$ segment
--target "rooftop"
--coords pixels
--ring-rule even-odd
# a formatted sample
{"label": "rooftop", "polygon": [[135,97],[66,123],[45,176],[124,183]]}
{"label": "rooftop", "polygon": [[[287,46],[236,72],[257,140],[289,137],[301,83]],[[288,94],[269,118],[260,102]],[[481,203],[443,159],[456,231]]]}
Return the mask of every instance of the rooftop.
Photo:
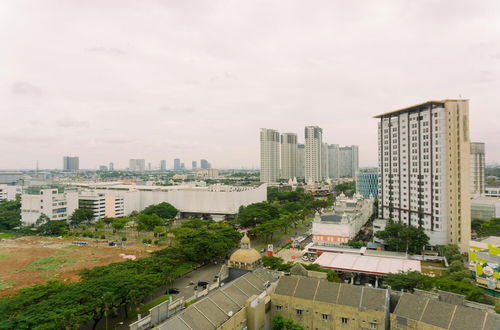
{"label": "rooftop", "polygon": [[446,100],[436,101],[428,101],[424,102],[411,106],[391,111],[374,116],[374,118],[380,118],[384,117],[388,115],[392,115],[397,113],[401,113],[410,112],[417,110],[420,108],[425,108],[432,105],[441,106],[442,106],[447,102],[468,102],[468,100],[464,99],[444,99]]}

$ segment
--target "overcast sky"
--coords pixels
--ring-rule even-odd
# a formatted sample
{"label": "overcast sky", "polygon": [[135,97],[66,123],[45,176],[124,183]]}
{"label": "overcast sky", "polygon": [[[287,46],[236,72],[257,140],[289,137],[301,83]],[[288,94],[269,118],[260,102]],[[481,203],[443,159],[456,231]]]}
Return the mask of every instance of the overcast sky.
{"label": "overcast sky", "polygon": [[189,168],[192,160],[206,158],[217,168],[259,167],[259,128],[273,128],[283,132],[297,132],[302,143],[305,125],[318,125],[323,128],[325,142],[346,145],[359,144],[361,166],[377,165],[376,114],[429,100],[461,97],[470,99],[471,140],[486,142],[487,163],[500,161],[500,1],[419,0],[367,1],[177,0],[73,0],[1,0],[0,6],[0,169],[34,168],[38,159],[41,168],[61,168],[63,155],[80,155],[80,168],[92,168],[114,161],[116,169],[128,167],[128,158],[142,158],[156,166],[161,158],[171,167],[174,158],[181,158]]}

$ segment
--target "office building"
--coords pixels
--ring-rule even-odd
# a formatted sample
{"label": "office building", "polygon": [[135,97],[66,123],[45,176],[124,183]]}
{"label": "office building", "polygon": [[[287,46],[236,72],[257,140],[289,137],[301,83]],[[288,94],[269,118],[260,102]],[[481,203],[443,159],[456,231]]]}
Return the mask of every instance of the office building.
{"label": "office building", "polygon": [[35,224],[41,215],[44,214],[51,220],[67,220],[78,207],[78,190],[59,188],[29,187],[22,192],[21,199],[21,220],[25,226]]}
{"label": "office building", "polygon": [[75,157],[68,156],[64,156],[63,159],[63,171],[66,172],[75,172],[79,170],[79,157],[73,156]]}
{"label": "office building", "polygon": [[297,177],[297,134],[293,133],[282,133],[281,136],[281,178],[286,180],[293,179]]}
{"label": "office building", "polygon": [[129,162],[129,170],[135,172],[144,172],[146,167],[145,166],[145,160],[143,159],[130,159]]}
{"label": "office building", "polygon": [[166,160],[161,160],[160,163],[160,171],[166,171],[167,167],[166,162]]}
{"label": "office building", "polygon": [[299,178],[305,178],[305,145],[303,144],[297,144],[296,168],[296,177]]}
{"label": "office building", "polygon": [[196,170],[197,168],[197,161],[192,161],[192,170]]}
{"label": "office building", "polygon": [[261,163],[260,172],[260,182],[271,183],[278,182],[280,175],[280,154],[279,149],[280,137],[279,132],[273,129],[261,129],[260,134],[260,159]]}
{"label": "office building", "polygon": [[317,126],[305,126],[305,177],[306,183],[313,182],[320,182],[322,178],[322,166],[321,166],[323,143],[322,142],[322,129]]}
{"label": "office building", "polygon": [[470,142],[471,170],[471,192],[472,196],[479,196],[485,194],[485,144],[477,142]]}
{"label": "office building", "polygon": [[372,197],[377,200],[378,196],[378,169],[374,168],[372,169],[369,168],[365,169],[359,169],[356,175],[356,192],[362,195],[366,198]]}
{"label": "office building", "polygon": [[174,163],[173,167],[174,171],[178,171],[181,170],[181,160],[177,158],[175,160],[174,158]]}
{"label": "office building", "polygon": [[445,100],[443,101],[431,101],[375,116],[379,121],[378,127],[379,183],[379,218],[390,219],[405,224],[423,228],[429,237],[432,245],[458,244],[465,253],[470,239],[470,154],[468,100]]}
{"label": "office building", "polygon": [[200,162],[200,168],[202,169],[206,169],[210,168],[209,162],[205,159],[201,159]]}

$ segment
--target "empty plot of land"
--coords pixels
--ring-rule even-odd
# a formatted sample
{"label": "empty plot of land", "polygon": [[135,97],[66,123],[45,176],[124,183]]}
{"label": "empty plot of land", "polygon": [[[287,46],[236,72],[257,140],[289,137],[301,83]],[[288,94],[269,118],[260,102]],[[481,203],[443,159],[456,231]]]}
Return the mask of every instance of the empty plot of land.
{"label": "empty plot of land", "polygon": [[159,248],[140,245],[129,245],[122,247],[114,247],[105,242],[97,242],[93,240],[85,240],[88,244],[83,246],[72,244],[73,240],[67,239],[30,236],[17,238],[0,239],[0,296],[14,293],[23,288],[36,284],[43,283],[52,279],[56,279],[66,282],[70,282],[79,280],[78,274],[82,269],[111,264],[109,263],[124,261],[132,256],[139,258],[147,256],[152,251]]}

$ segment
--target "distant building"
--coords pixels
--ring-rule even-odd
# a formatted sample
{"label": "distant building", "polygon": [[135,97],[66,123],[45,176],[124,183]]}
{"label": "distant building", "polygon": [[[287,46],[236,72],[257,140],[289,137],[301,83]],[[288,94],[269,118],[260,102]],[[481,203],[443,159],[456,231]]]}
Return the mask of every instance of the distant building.
{"label": "distant building", "polygon": [[477,197],[471,199],[471,219],[476,220],[488,221],[492,218],[496,218],[500,217],[500,197]]}
{"label": "distant building", "polygon": [[339,150],[338,174],[340,178],[346,177],[349,178],[354,178],[356,173],[359,168],[359,149],[357,145],[351,145],[353,146],[340,147]]}
{"label": "distant building", "polygon": [[177,158],[175,160],[174,158],[174,163],[173,167],[174,171],[178,171],[181,170],[181,160]]}
{"label": "distant building", "polygon": [[75,172],[79,170],[79,157],[73,156],[75,157],[68,156],[64,156],[63,159],[63,171],[66,172]]}
{"label": "distant building", "polygon": [[488,197],[500,197],[500,187],[486,187],[485,190],[485,196]]}
{"label": "distant building", "polygon": [[200,162],[200,168],[202,169],[206,169],[210,168],[209,163],[206,159],[201,159]]}
{"label": "distant building", "polygon": [[114,163],[112,162],[110,162],[108,168],[109,166],[109,171],[114,171]]}
{"label": "distant building", "polygon": [[213,169],[209,168],[211,169],[202,169],[196,172],[195,177],[195,178],[200,179],[215,179],[219,178],[219,170],[217,169]]}
{"label": "distant building", "polygon": [[260,132],[260,182],[269,183],[273,183],[278,182],[280,176],[280,152],[279,150],[280,136],[279,132],[273,129],[266,129],[262,128]]}
{"label": "distant building", "polygon": [[160,171],[166,171],[167,167],[166,162],[166,160],[161,160],[160,163]]}
{"label": "distant building", "polygon": [[372,197],[377,200],[378,196],[378,169],[359,169],[356,175],[356,192],[362,195],[366,198]]}
{"label": "distant building", "polygon": [[35,224],[39,217],[44,214],[51,220],[67,220],[78,207],[78,192],[77,190],[58,188],[51,188],[31,187],[24,190],[21,196],[21,220],[25,226]]}
{"label": "distant building", "polygon": [[445,100],[443,101],[431,101],[374,116],[379,120],[378,133],[380,182],[379,197],[379,218],[390,219],[404,224],[423,228],[429,237],[431,245],[458,244],[465,253],[470,239],[470,175],[469,105],[467,100]]}
{"label": "distant building", "polygon": [[339,166],[340,158],[340,152],[339,145],[337,144],[331,144],[329,145],[328,146],[328,159],[329,177],[332,178],[340,178]]}
{"label": "distant building", "polygon": [[328,150],[329,152],[329,147],[328,143],[324,143],[326,142],[322,143],[321,161],[321,165],[322,179],[326,179],[329,178],[329,157]]}
{"label": "distant building", "polygon": [[106,217],[121,217],[125,216],[124,209],[124,198],[120,196],[109,193],[104,193],[93,191],[88,190],[79,192],[78,197],[78,208],[87,209],[91,210],[93,213],[93,219],[96,220]]}
{"label": "distant building", "polygon": [[485,194],[485,144],[477,142],[471,142],[470,145],[471,167],[471,192],[472,196],[479,196]]}
{"label": "distant building", "polygon": [[192,167],[191,165],[192,169],[192,170],[196,170],[197,168],[197,161],[192,161]]}
{"label": "distant building", "polygon": [[299,178],[305,178],[305,145],[303,144],[297,144],[296,169],[296,177]]}
{"label": "distant building", "polygon": [[297,177],[297,134],[293,133],[281,133],[281,178],[287,180],[292,179]]}
{"label": "distant building", "polygon": [[11,201],[16,199],[16,195],[20,193],[21,193],[21,188],[20,186],[16,186],[4,184],[0,184],[0,201]]}
{"label": "distant building", "polygon": [[321,166],[323,145],[322,138],[322,129],[317,126],[305,126],[305,179],[306,183],[313,182],[320,182],[322,178],[322,164]]}
{"label": "distant building", "polygon": [[105,165],[100,165],[99,167],[99,171],[104,171],[102,172],[108,171],[108,167]]}
{"label": "distant building", "polygon": [[21,172],[14,172],[0,171],[0,184],[14,184],[21,180],[22,176],[23,178],[23,173]]}
{"label": "distant building", "polygon": [[145,170],[145,160],[143,159],[130,159],[129,162],[129,170],[135,172],[144,172]]}

